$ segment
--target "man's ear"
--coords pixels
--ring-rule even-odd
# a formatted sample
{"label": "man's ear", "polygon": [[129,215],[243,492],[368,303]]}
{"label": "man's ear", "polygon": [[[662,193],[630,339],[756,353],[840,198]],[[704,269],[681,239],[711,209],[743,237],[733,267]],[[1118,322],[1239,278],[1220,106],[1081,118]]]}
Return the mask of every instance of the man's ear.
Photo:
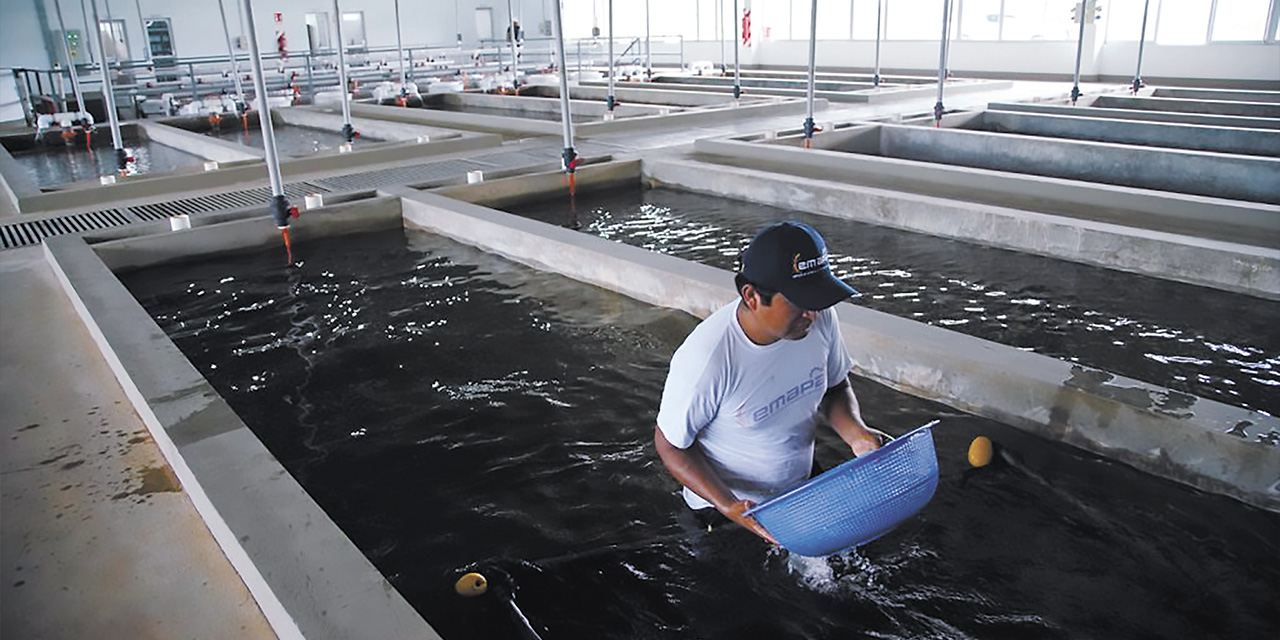
{"label": "man's ear", "polygon": [[752,284],[748,283],[743,285],[739,291],[741,297],[747,306],[751,311],[755,311],[759,303],[759,296],[757,291]]}

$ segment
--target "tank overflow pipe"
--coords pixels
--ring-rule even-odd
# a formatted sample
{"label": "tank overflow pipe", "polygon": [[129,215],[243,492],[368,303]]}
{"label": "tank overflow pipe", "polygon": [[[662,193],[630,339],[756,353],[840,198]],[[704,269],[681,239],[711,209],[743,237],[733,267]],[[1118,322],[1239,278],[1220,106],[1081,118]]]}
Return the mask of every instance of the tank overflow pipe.
{"label": "tank overflow pipe", "polygon": [[935,127],[939,127],[944,108],[943,101],[944,86],[946,75],[948,48],[949,22],[950,18],[951,0],[943,0],[942,36],[940,43],[940,57],[937,92],[937,99],[934,107]]}
{"label": "tank overflow pipe", "polygon": [[607,95],[606,106],[608,113],[613,114],[616,102],[614,79],[614,53],[613,7],[613,0],[609,0],[608,9],[608,71],[608,91]]}
{"label": "tank overflow pipe", "polygon": [[236,103],[237,114],[242,120],[247,131],[247,98],[241,80],[236,53],[230,33],[223,0],[218,0],[223,29],[229,55],[232,75],[237,94]]}
{"label": "tank overflow pipe", "polygon": [[[102,92],[104,107],[107,113],[117,162],[117,169],[122,173],[126,170],[131,159],[124,147],[120,128],[118,115],[116,111],[114,91],[110,75],[110,70],[107,58],[105,42],[102,37],[100,29],[96,34],[101,62],[102,80]],[[101,24],[97,0],[90,0],[92,6],[95,23]]]}
{"label": "tank overflow pipe", "polygon": [[739,25],[744,21],[744,17],[739,13],[737,0],[734,0],[734,60],[735,64],[734,71],[734,78],[733,93],[735,104],[739,101],[741,93],[740,60],[740,54],[739,52],[742,38],[739,34]]}
{"label": "tank overflow pipe", "polygon": [[338,0],[333,0],[337,36],[338,40],[337,47],[339,77],[342,113],[344,123],[341,132],[346,143],[351,143],[357,135],[352,125],[350,105],[350,88],[348,84],[345,61],[345,42],[342,29],[342,16]]}
{"label": "tank overflow pipe", "polygon": [[811,148],[815,131],[814,112],[816,58],[816,32],[817,0],[811,0],[811,14],[807,87],[806,99],[807,103],[807,116],[804,124],[805,148]]}
{"label": "tank overflow pipe", "polygon": [[258,44],[253,12],[252,0],[244,0],[245,18],[251,50],[250,56],[256,93],[259,103],[259,118],[272,197],[269,207],[273,219],[283,238],[290,265],[292,260],[288,228],[291,218],[297,218],[297,208],[291,206],[283,188],[277,149],[274,137],[274,130]]}
{"label": "tank overflow pipe", "polygon": [[559,2],[552,2],[554,10],[554,42],[559,72],[561,115],[564,149],[562,156],[565,171],[569,179],[571,197],[575,190],[575,174],[579,159],[573,144],[573,136],[571,118],[566,59],[562,25],[562,11]]}
{"label": "tank overflow pipe", "polygon": [[1089,8],[1089,0],[1081,0],[1078,4],[1078,16],[1080,24],[1073,81],[1073,87],[1071,91],[1071,101],[1073,106],[1075,106],[1081,94],[1079,86],[1083,47],[1083,41],[1085,30],[1086,20],[1085,16]]}

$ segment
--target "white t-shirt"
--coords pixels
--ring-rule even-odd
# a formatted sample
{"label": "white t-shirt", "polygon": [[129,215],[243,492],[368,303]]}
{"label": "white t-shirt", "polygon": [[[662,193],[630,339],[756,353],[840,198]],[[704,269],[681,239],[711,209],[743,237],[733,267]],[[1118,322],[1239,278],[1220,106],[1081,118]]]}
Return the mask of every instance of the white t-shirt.
{"label": "white t-shirt", "polygon": [[[844,381],[853,364],[845,348],[833,308],[819,312],[805,338],[797,341],[782,340],[763,346],[753,343],[744,332],[736,316],[737,300],[700,322],[673,355],[660,406],[657,423],[665,438],[678,449],[699,445],[712,466],[739,499],[761,500],[803,482],[811,473],[818,407],[827,389]],[[686,487],[683,494],[690,508],[701,509],[712,505]]]}

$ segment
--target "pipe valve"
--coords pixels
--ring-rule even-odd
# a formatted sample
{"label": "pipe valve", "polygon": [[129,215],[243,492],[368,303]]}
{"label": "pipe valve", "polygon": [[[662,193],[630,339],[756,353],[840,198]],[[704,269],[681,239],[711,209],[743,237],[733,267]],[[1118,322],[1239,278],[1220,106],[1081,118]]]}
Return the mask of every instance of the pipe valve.
{"label": "pipe valve", "polygon": [[300,213],[296,206],[292,206],[287,196],[283,195],[273,196],[271,207],[272,216],[278,228],[283,229],[288,228],[290,219],[296,219]]}

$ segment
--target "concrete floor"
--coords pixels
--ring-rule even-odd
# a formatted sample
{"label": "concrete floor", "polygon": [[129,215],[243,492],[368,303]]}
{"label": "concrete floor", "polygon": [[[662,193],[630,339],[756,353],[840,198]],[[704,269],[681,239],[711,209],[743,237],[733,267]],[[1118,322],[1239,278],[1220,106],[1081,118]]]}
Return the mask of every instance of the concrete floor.
{"label": "concrete floor", "polygon": [[263,615],[175,478],[58,284],[40,246],[0,252],[0,412],[0,637],[31,640],[61,638],[141,639],[148,638],[276,638]]}
{"label": "concrete floor", "polygon": [[[0,484],[0,638],[272,638],[276,636],[175,479],[60,287],[39,246],[0,252]],[[801,118],[789,117],[638,135],[599,136],[592,144],[622,152],[688,144],[698,137],[752,130],[761,126],[799,126]],[[1013,90],[958,96],[947,101],[948,108],[980,108],[988,102],[1066,94],[1069,83],[1021,83]],[[934,102],[933,98],[832,110],[816,119],[866,118],[927,112]]]}

